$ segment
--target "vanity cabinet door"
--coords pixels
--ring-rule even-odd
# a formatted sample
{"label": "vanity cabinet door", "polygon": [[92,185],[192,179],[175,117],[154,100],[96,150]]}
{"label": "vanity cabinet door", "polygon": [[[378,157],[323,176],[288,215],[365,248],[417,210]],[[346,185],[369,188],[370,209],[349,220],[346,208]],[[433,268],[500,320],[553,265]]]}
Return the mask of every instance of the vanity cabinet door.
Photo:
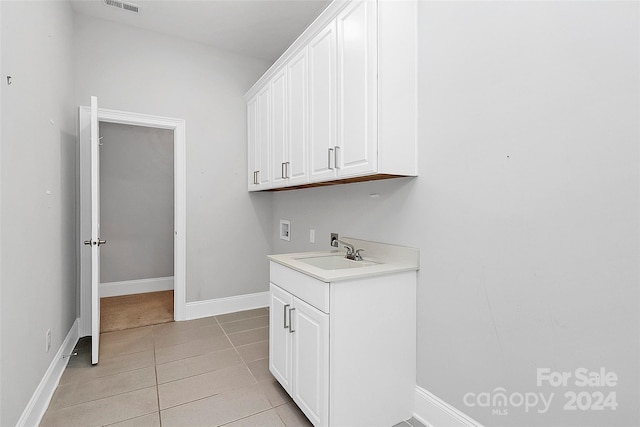
{"label": "vanity cabinet door", "polygon": [[315,426],[328,426],[329,406],[329,315],[322,312],[301,300],[294,298],[294,309],[292,313],[293,345],[293,393],[292,398]]}
{"label": "vanity cabinet door", "polygon": [[270,284],[270,306],[269,367],[270,371],[288,393],[292,395],[292,341],[293,335],[290,331],[291,311],[294,299],[292,295],[273,284]]}

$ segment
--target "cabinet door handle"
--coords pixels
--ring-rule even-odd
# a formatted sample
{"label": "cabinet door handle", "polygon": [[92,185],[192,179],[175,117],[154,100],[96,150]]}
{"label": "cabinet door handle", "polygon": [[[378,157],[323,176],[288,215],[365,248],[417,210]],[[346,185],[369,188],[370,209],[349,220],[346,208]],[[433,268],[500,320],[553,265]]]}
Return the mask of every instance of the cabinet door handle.
{"label": "cabinet door handle", "polygon": [[289,170],[290,162],[285,162],[285,178],[290,178]]}
{"label": "cabinet door handle", "polygon": [[286,162],[282,162],[281,165],[281,177],[282,179],[286,179],[286,178],[285,168]]}
{"label": "cabinet door handle", "polygon": [[296,331],[293,329],[292,322],[292,312],[296,310],[295,308],[290,308],[289,311],[289,323],[288,330],[289,328],[289,333],[293,333]]}
{"label": "cabinet door handle", "polygon": [[340,169],[338,161],[338,150],[342,147],[338,146],[335,146],[334,159],[334,164],[336,169]]}
{"label": "cabinet door handle", "polygon": [[333,148],[329,148],[328,151],[328,169],[334,169],[331,166],[331,161],[332,153],[334,150]]}
{"label": "cabinet door handle", "polygon": [[257,177],[258,171],[254,171],[253,173],[254,181],[253,183],[257,185],[258,183],[258,179]]}
{"label": "cabinet door handle", "polygon": [[290,304],[286,304],[285,306],[284,304],[283,311],[284,325],[282,326],[286,329],[290,328],[289,327],[289,325],[287,325],[287,308],[290,307]]}
{"label": "cabinet door handle", "polygon": [[259,172],[261,171],[257,170],[259,171],[255,171],[255,176],[256,176],[255,180],[255,184],[259,184]]}

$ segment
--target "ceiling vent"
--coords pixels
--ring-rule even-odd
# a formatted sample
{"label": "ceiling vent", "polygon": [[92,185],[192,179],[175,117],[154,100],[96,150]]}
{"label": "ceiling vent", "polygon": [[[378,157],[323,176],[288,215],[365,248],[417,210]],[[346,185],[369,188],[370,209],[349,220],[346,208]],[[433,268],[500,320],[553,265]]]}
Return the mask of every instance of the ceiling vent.
{"label": "ceiling vent", "polygon": [[117,0],[103,0],[106,5],[137,13],[139,12],[139,6],[134,4],[121,1]]}

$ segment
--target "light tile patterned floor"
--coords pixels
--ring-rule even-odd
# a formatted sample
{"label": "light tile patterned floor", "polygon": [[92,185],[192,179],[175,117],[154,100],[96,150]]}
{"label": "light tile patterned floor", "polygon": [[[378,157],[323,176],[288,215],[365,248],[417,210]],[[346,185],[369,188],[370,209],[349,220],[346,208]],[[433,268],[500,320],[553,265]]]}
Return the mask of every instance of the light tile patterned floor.
{"label": "light tile patterned floor", "polygon": [[[265,308],[183,322],[177,322],[101,334],[100,363],[96,366],[90,365],[90,339],[82,339],[76,348],[78,355],[71,358],[40,426],[88,427],[92,426],[145,427],[192,427],[221,426],[238,427],[271,426],[275,427],[312,426],[268,371],[268,310]],[[396,425],[400,427],[421,427],[418,422],[413,419]]]}
{"label": "light tile patterned floor", "polygon": [[268,372],[268,309],[258,309],[190,321],[170,323],[101,334],[100,363],[95,367],[90,365],[90,340],[83,338],[77,347],[78,356],[73,357],[64,373],[40,426],[134,426],[138,427],[209,426],[307,426],[311,425],[287,394]]}

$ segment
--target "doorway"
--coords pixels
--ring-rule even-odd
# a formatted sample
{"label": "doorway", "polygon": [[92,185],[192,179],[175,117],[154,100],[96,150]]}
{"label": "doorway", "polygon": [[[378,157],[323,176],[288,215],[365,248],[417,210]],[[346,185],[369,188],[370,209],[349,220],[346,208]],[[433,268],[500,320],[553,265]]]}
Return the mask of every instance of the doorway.
{"label": "doorway", "polygon": [[[184,120],[104,109],[99,108],[98,113],[98,119],[102,126],[121,125],[171,131],[173,135],[173,236],[173,320],[184,320],[186,304],[185,273],[185,227],[186,223],[185,206],[186,191],[185,180],[185,124]],[[90,146],[87,142],[90,138],[90,107],[80,107],[79,112],[80,177],[79,181],[80,201],[80,227],[81,236],[90,235],[90,220],[91,212],[87,202],[91,198],[90,175]],[[80,247],[79,291],[80,313],[79,332],[81,336],[91,335],[91,257]]]}
{"label": "doorway", "polygon": [[174,263],[173,258],[174,188],[173,167],[174,163],[173,130],[105,122],[99,122],[100,222],[101,236],[108,242],[100,250],[100,329],[101,333],[173,321],[173,283]]}

